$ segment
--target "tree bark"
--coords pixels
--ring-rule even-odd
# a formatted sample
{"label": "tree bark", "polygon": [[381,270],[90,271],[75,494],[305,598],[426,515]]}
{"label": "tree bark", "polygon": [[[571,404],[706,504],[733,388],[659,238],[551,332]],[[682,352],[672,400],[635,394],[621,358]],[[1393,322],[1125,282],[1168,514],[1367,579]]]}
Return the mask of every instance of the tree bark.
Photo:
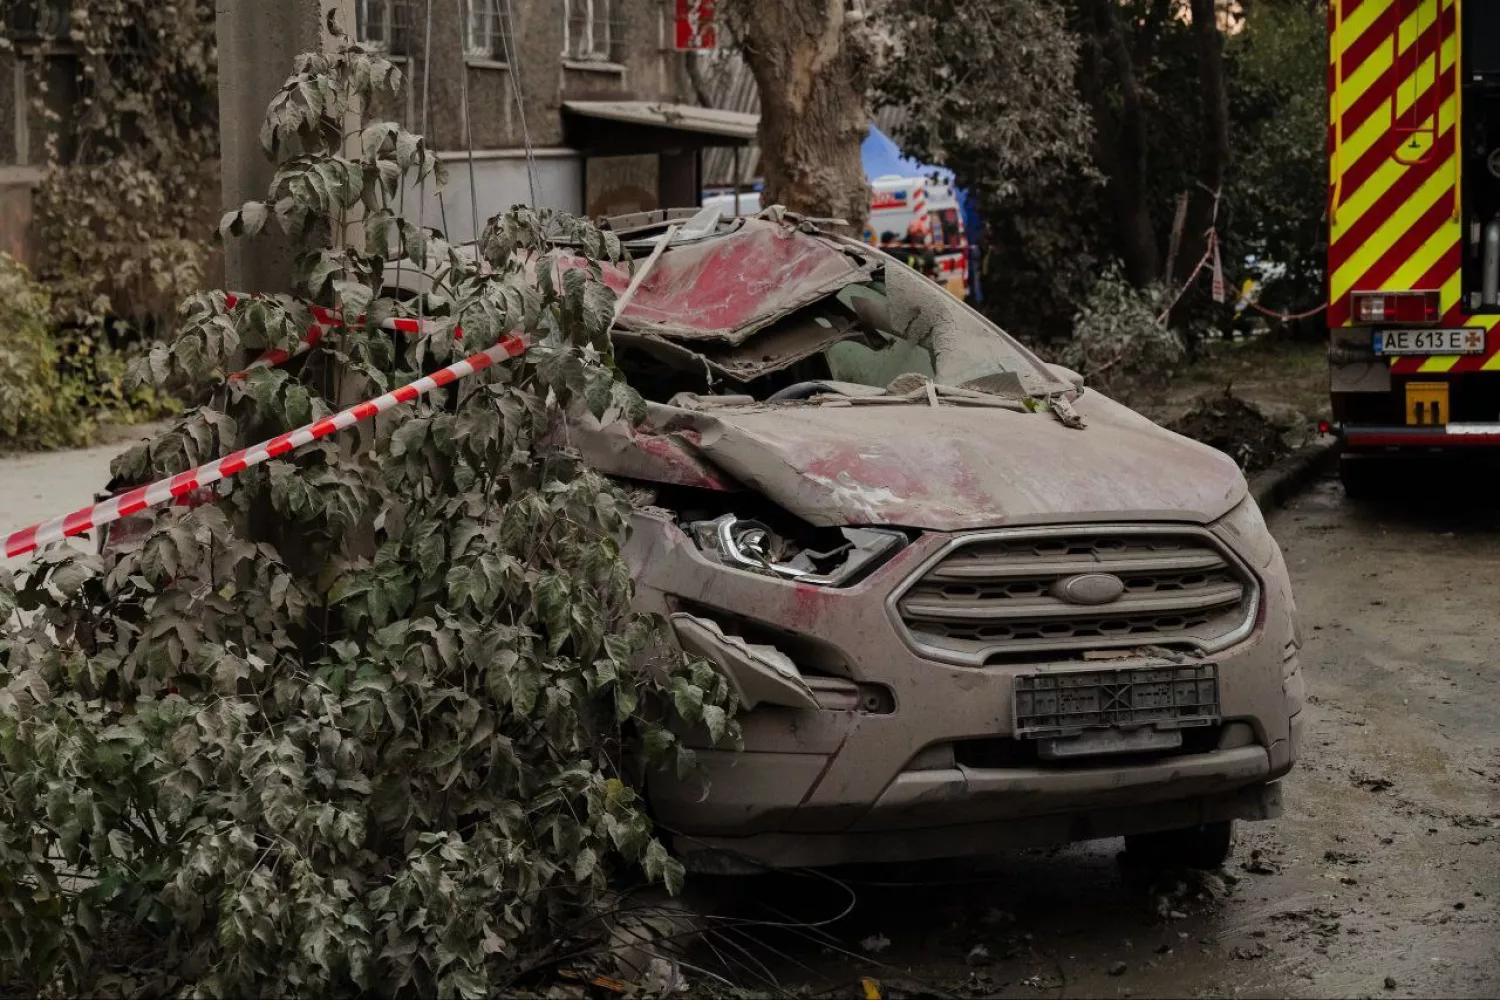
{"label": "tree bark", "polygon": [[710,87],[705,77],[699,55],[693,51],[688,51],[685,55],[685,63],[687,76],[695,99],[699,106],[711,108],[714,104]]}
{"label": "tree bark", "polygon": [[1214,223],[1215,201],[1223,186],[1231,155],[1227,88],[1222,53],[1222,37],[1218,25],[1216,0],[1191,0],[1192,29],[1197,43],[1199,70],[1199,83],[1202,105],[1202,155],[1199,184],[1190,194],[1185,230],[1172,281],[1178,285],[1186,281],[1207,250],[1207,231]]}
{"label": "tree bark", "polygon": [[[1094,36],[1088,55],[1097,78],[1091,87],[1096,124],[1098,159],[1108,178],[1108,192],[1120,239],[1120,249],[1128,281],[1142,289],[1159,280],[1161,265],[1147,197],[1147,145],[1145,113],[1132,50],[1119,16],[1117,0],[1092,0]],[[1102,75],[1105,62],[1112,64],[1120,101],[1117,119],[1111,112],[1107,84]]]}
{"label": "tree bark", "polygon": [[867,99],[869,60],[863,25],[847,21],[844,0],[735,0],[725,5],[745,60],[757,82],[761,107],[759,137],[765,184],[762,205],[780,204],[793,211],[811,216],[844,218],[857,233],[865,229],[870,207],[870,193],[861,158],[861,146],[872,118]]}

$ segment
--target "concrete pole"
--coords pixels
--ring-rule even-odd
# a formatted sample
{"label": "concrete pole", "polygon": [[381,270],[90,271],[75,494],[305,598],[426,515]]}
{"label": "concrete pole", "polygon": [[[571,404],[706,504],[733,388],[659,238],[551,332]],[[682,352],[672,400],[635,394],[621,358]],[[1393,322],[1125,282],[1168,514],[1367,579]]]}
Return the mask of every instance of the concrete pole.
{"label": "concrete pole", "polygon": [[[355,0],[219,0],[217,15],[222,175],[224,209],[236,208],[247,201],[264,199],[275,168],[260,146],[259,136],[268,103],[291,73],[296,56],[305,52],[332,49],[335,40],[328,30],[328,17],[333,14],[344,31],[352,35],[355,30]],[[247,292],[290,292],[295,249],[289,240],[269,235],[252,240],[230,242],[226,247],[225,267],[226,285],[231,290]]]}

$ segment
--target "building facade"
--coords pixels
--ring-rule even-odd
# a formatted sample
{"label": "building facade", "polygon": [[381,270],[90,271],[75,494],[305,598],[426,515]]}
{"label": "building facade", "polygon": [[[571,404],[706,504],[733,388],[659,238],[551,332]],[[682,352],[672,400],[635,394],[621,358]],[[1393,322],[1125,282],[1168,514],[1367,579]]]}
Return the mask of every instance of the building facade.
{"label": "building facade", "polygon": [[[473,226],[519,202],[595,216],[699,204],[705,149],[747,144],[755,134],[756,115],[711,111],[690,103],[689,52],[679,50],[679,17],[713,7],[698,0],[338,0],[359,41],[384,51],[401,66],[408,78],[403,100],[383,111],[426,138],[449,166],[450,182],[445,191],[412,192],[405,211],[459,241],[473,236]],[[10,46],[0,46],[0,250],[28,257],[32,193],[45,161],[46,120],[38,106],[38,94],[56,108],[70,103],[76,70],[66,44],[52,44],[42,61],[23,54],[40,39],[65,39],[72,0],[10,0],[0,26]],[[289,44],[282,58],[289,74],[297,47]],[[236,68],[221,58],[221,87]],[[252,156],[251,141],[224,147]]]}
{"label": "building facade", "polygon": [[423,212],[453,239],[468,239],[476,216],[481,221],[515,204],[526,202],[593,217],[699,204],[706,149],[747,144],[755,135],[756,115],[711,111],[692,104],[686,53],[675,46],[682,0],[355,0],[356,32],[363,43],[385,49],[409,74],[404,106],[389,110],[410,128],[425,135],[449,166],[450,183],[440,198],[428,191]]}

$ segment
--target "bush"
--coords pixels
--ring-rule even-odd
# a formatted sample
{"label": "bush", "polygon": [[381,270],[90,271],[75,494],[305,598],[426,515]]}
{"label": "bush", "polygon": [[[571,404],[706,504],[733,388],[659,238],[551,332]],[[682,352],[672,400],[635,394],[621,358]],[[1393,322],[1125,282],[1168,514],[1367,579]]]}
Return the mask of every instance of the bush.
{"label": "bush", "polygon": [[[308,242],[298,264],[306,296],[365,320],[331,330],[294,364],[224,381],[246,351],[294,347],[312,320],[306,305],[289,297],[261,297],[230,308],[218,292],[193,298],[172,343],[155,347],[138,370],[156,386],[196,387],[203,404],[115,465],[127,483],[167,475],[322,416],[357,391],[384,389],[520,331],[530,350],[381,421],[245,471],[216,503],[164,509],[142,535],[105,559],[54,548],[0,587],[0,736],[0,971],[36,989],[60,974],[69,989],[122,992],[127,980],[100,976],[118,940],[133,941],[134,989],[218,995],[493,995],[517,988],[528,970],[575,951],[610,903],[613,881],[637,871],[675,890],[684,872],[656,838],[626,763],[690,768],[693,759],[676,734],[698,726],[715,738],[734,738],[728,684],[708,666],[669,653],[661,622],[632,613],[632,579],[619,553],[630,504],[559,441],[558,418],[585,409],[601,420],[638,419],[645,406],[615,370],[607,333],[615,301],[599,267],[622,256],[619,240],[576,220],[515,210],[489,224],[477,261],[391,214],[404,173],[438,168],[423,142],[392,123],[365,122],[353,157],[343,157],[345,123],[398,88],[391,62],[351,45],[329,55],[306,55],[272,106],[264,134],[269,152],[298,148],[278,166],[271,204],[250,204],[224,219],[225,234],[252,237],[271,225]],[[383,296],[382,271],[394,258],[437,268],[437,287],[419,305],[431,324],[424,336],[396,343],[378,320],[419,310]],[[367,241],[351,246],[339,225],[351,207],[362,206]]]}
{"label": "bush", "polygon": [[174,173],[121,156],[103,165],[53,167],[36,193],[36,228],[41,254],[39,272],[49,284],[57,325],[98,334],[109,328],[148,338],[166,332],[181,297],[203,289],[208,247],[205,241],[178,235],[209,217],[205,204],[217,184],[211,163],[173,167]]}
{"label": "bush", "polygon": [[1111,269],[1098,279],[1083,308],[1075,315],[1073,338],[1059,353],[1060,362],[1079,371],[1089,383],[1107,392],[1119,392],[1141,385],[1165,382],[1186,354],[1181,337],[1158,319],[1169,304],[1159,289],[1137,290],[1124,280],[1117,269]]}
{"label": "bush", "polygon": [[133,341],[122,348],[113,347],[105,334],[72,328],[56,335],[59,358],[59,370],[77,409],[97,422],[130,425],[159,419],[182,412],[182,401],[171,393],[150,385],[139,384],[129,376],[132,363],[147,354],[151,344]]}
{"label": "bush", "polygon": [[44,289],[35,282],[24,267],[8,255],[0,253],[0,448],[33,449],[59,447],[84,443],[93,428],[90,419],[76,406],[76,394],[60,375],[58,352],[49,331],[52,304]]}
{"label": "bush", "polygon": [[[35,62],[36,80],[61,72],[65,98],[48,97],[44,89],[35,96],[34,112],[49,122],[42,144],[49,169],[36,192],[34,229],[38,250],[37,273],[50,290],[58,326],[96,332],[121,328],[149,338],[164,334],[182,297],[201,290],[209,262],[207,234],[219,207],[215,6],[212,0],[47,0],[68,28],[62,37],[18,52],[18,58]],[[67,59],[54,59],[49,47],[66,44]]]}

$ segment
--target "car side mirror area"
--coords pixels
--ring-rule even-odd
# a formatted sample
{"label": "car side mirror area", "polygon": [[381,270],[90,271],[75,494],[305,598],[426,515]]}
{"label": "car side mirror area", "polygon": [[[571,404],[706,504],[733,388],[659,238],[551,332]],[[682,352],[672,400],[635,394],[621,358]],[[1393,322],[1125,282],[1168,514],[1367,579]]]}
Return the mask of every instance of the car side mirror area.
{"label": "car side mirror area", "polygon": [[1060,380],[1072,385],[1080,396],[1085,392],[1085,380],[1083,375],[1069,368],[1056,364],[1049,363],[1047,367],[1054,376]]}

